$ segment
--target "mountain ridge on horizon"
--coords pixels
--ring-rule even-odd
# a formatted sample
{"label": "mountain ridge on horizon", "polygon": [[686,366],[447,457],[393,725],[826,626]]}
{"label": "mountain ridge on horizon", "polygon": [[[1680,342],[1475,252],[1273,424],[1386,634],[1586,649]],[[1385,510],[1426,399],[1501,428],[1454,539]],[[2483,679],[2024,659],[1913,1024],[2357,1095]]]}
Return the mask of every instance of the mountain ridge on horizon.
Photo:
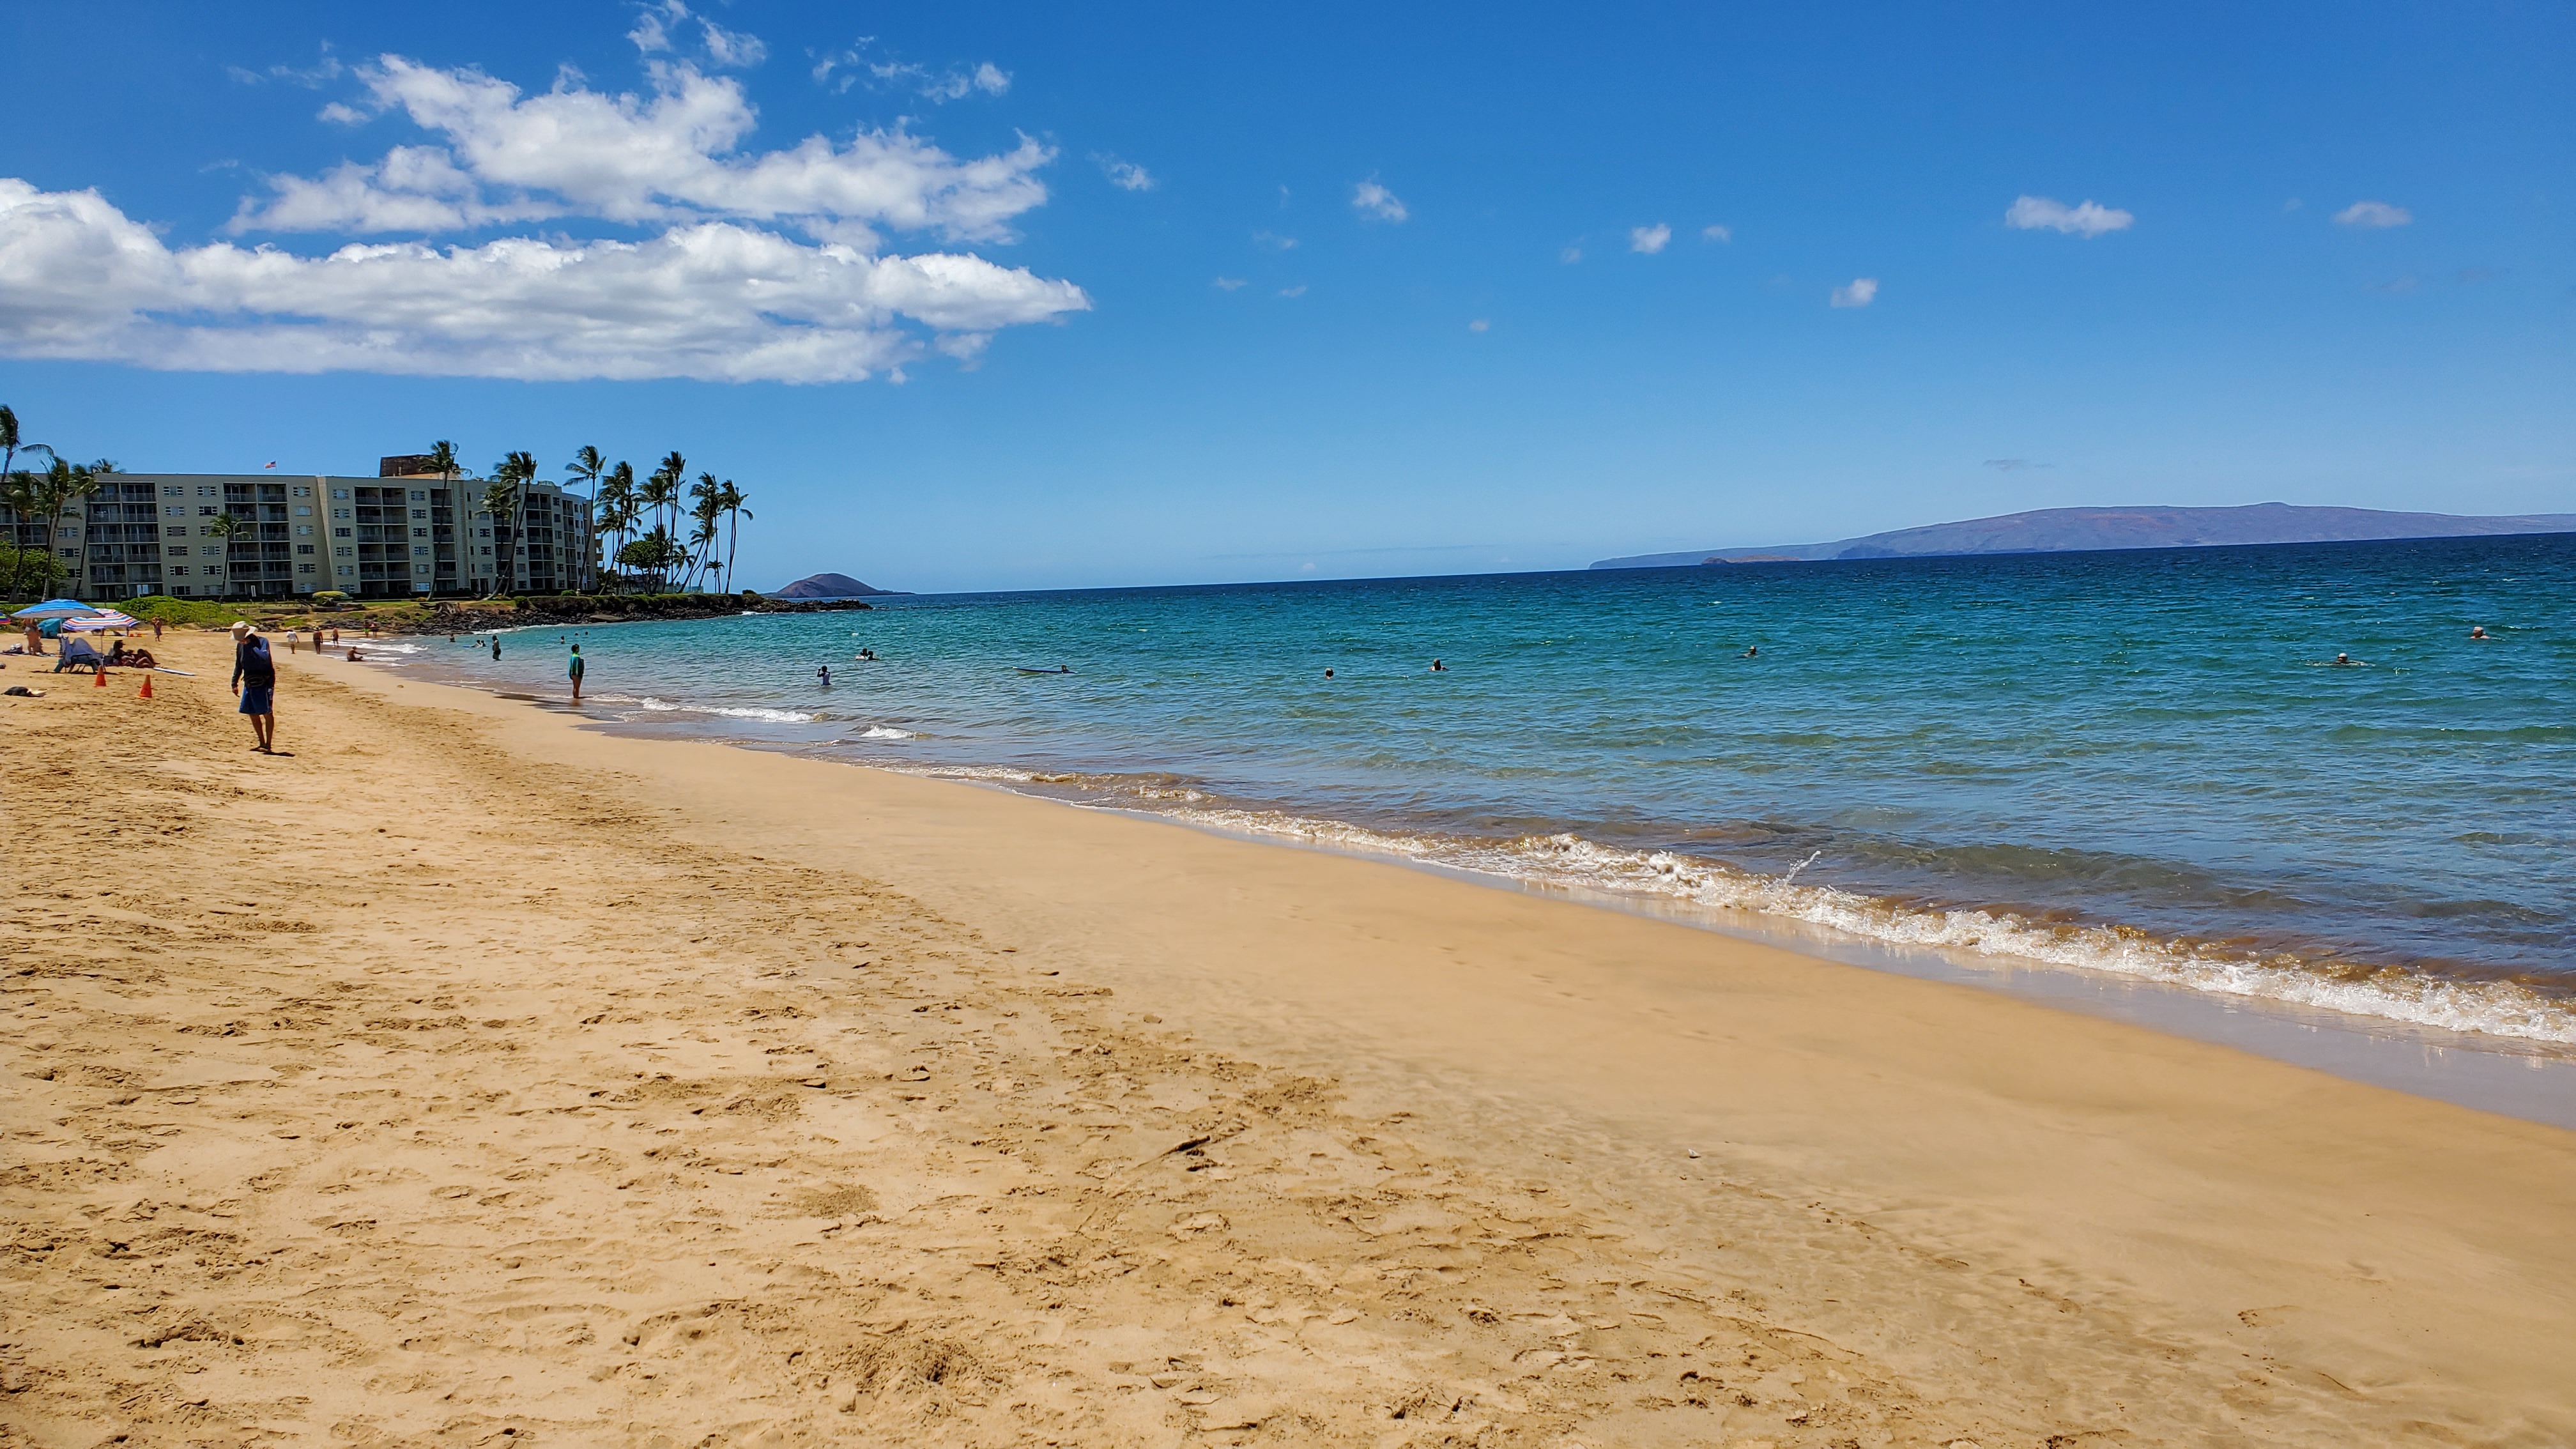
{"label": "mountain ridge on horizon", "polygon": [[2576,513],[2491,516],[2469,516],[2271,503],[2213,507],[2146,505],[2048,508],[1881,532],[1827,543],[1655,553],[1596,560],[1591,569],[1678,567],[1718,564],[2221,546],[2272,543],[2336,542],[2576,532]]}

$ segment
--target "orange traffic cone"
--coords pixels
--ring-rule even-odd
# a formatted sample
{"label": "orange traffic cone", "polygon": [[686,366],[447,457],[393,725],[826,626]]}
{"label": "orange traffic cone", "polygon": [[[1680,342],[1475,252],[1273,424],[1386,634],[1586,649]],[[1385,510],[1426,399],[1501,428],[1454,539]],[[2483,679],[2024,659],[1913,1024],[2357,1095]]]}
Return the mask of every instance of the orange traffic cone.
{"label": "orange traffic cone", "polygon": [[97,669],[93,671],[94,675],[94,687],[105,687],[104,669]]}
{"label": "orange traffic cone", "polygon": [[153,699],[153,681],[150,674],[146,673],[143,679],[139,697],[143,699]]}

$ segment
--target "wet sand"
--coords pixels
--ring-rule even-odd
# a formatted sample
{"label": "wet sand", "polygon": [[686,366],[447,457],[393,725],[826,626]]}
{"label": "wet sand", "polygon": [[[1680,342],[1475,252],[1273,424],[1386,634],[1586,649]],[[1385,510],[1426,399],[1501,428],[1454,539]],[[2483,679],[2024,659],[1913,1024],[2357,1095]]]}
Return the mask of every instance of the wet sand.
{"label": "wet sand", "polygon": [[0,1184],[12,1245],[0,1322],[0,1443],[671,1443],[1605,1445],[2562,1444],[2576,1425],[2576,1136],[1960,986],[1878,974],[1636,916],[974,788],[711,744],[609,738],[556,713],[312,655],[281,656],[281,759],[257,757],[223,687],[221,639],[171,636],[164,656],[202,677],[72,685],[5,703],[9,1151]]}

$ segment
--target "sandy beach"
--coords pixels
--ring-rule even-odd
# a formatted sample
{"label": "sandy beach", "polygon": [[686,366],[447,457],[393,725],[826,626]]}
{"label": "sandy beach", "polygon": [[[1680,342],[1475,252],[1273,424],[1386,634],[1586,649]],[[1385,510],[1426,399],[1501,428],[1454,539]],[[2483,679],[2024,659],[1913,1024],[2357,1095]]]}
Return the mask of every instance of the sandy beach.
{"label": "sandy beach", "polygon": [[1866,972],[1676,925],[1358,860],[814,759],[583,731],[566,712],[280,650],[279,758],[258,757],[225,689],[226,640],[175,633],[153,647],[198,678],[88,680],[4,671],[51,694],[0,701],[9,898],[0,1443],[1774,1446],[2566,1445],[2576,1418],[2576,1136],[1963,987]]}

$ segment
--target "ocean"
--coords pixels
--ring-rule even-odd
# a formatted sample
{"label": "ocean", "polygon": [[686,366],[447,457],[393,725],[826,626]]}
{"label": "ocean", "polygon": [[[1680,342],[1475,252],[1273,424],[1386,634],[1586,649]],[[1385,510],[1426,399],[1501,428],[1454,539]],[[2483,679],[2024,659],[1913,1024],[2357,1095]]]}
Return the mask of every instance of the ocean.
{"label": "ocean", "polygon": [[1619,897],[1718,921],[1794,923],[1861,940],[2132,977],[2561,1049],[2576,1036],[2576,535],[889,598],[870,611],[508,631],[496,664],[486,643],[403,640],[378,661],[512,693],[561,698],[566,640],[589,658],[586,712],[620,731],[714,736],[1284,839]]}

